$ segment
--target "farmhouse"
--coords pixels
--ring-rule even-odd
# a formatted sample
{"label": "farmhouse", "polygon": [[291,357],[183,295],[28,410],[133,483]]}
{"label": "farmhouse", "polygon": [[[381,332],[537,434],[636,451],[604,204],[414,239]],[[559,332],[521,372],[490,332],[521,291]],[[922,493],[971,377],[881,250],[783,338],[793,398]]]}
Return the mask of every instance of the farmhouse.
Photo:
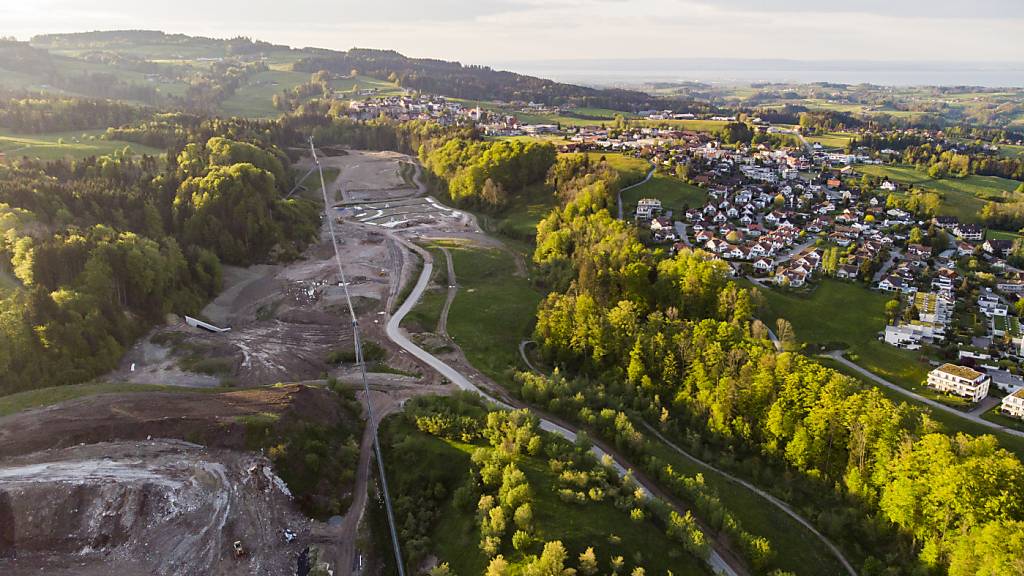
{"label": "farmhouse", "polygon": [[978,402],[987,396],[991,378],[987,375],[968,367],[947,363],[929,372],[926,385],[938,391],[960,396],[973,402]]}

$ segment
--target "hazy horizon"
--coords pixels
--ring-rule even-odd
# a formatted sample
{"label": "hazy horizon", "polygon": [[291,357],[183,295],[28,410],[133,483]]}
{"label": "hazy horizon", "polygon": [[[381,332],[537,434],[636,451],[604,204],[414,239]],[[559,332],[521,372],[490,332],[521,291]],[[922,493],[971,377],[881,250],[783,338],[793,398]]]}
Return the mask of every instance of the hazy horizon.
{"label": "hazy horizon", "polygon": [[636,58],[748,58],[753,54],[770,59],[968,62],[1018,62],[1024,54],[1024,3],[1007,0],[979,0],[971,4],[969,17],[964,17],[962,2],[899,1],[863,0],[855,5],[834,6],[803,0],[764,3],[747,0],[655,0],[648,2],[596,0],[483,0],[469,4],[452,0],[423,3],[395,0],[383,11],[375,4],[352,0],[330,3],[293,0],[284,11],[278,2],[229,0],[213,3],[188,0],[156,5],[120,0],[85,4],[75,0],[42,0],[30,3],[0,0],[0,35],[26,39],[37,34],[125,29],[158,29],[172,33],[218,37],[246,36],[301,48],[308,46],[344,50],[354,46],[397,50],[410,56],[447,59],[476,64],[537,60]]}

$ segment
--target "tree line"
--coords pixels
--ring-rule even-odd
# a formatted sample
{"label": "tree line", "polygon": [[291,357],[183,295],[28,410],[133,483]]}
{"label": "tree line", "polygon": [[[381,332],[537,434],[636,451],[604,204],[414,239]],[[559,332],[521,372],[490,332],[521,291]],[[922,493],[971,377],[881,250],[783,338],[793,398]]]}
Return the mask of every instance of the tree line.
{"label": "tree line", "polygon": [[48,162],[22,159],[0,166],[0,222],[4,226],[0,247],[0,268],[18,280],[18,286],[0,298],[0,390],[6,393],[27,388],[78,382],[112,369],[132,341],[169,313],[196,313],[220,288],[222,262],[242,265],[295,257],[317,234],[321,209],[310,201],[282,198],[291,183],[286,157],[275,145],[263,143],[259,136],[232,124],[231,136],[204,138],[202,132],[165,162],[149,156],[137,157],[128,150],[110,156]]}

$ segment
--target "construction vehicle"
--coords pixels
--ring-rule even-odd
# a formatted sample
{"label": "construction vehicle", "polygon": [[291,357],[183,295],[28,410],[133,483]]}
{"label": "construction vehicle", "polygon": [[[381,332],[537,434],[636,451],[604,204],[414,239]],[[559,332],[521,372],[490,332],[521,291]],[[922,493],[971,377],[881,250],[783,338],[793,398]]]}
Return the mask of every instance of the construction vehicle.
{"label": "construction vehicle", "polygon": [[233,544],[233,548],[234,554],[236,558],[241,558],[245,556],[246,552],[240,540],[236,540]]}

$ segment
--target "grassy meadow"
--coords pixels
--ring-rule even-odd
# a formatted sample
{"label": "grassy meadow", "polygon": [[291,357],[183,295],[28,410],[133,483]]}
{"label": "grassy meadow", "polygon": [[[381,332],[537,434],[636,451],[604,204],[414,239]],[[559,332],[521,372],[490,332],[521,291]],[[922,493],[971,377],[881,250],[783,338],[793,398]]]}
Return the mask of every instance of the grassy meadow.
{"label": "grassy meadow", "polygon": [[526,277],[517,274],[513,255],[506,251],[452,243],[448,245],[452,255],[457,282],[460,287],[449,312],[448,331],[453,340],[460,346],[470,362],[485,374],[503,384],[510,383],[509,368],[521,366],[518,350],[519,341],[530,337],[535,322],[536,310],[544,294],[532,285]]}
{"label": "grassy meadow", "polygon": [[1014,192],[1021,183],[1017,181],[993,176],[972,175],[962,178],[932,179],[923,171],[908,165],[889,166],[885,165],[864,165],[856,167],[859,171],[874,176],[885,177],[902,184],[913,185],[918,188],[938,193],[942,196],[942,206],[938,212],[942,215],[956,216],[963,221],[978,222],[980,211],[988,200],[1021,200],[1023,196]]}
{"label": "grassy meadow", "polygon": [[104,130],[95,130],[33,134],[22,134],[0,129],[0,150],[8,159],[19,158],[23,156],[44,160],[56,160],[66,158],[82,158],[106,155],[123,150],[127,145],[135,154],[162,155],[164,150],[129,142],[103,139]]}
{"label": "grassy meadow", "polygon": [[886,324],[884,308],[891,295],[868,290],[863,285],[826,279],[808,296],[781,292],[773,289],[761,289],[766,304],[761,319],[774,329],[777,318],[786,318],[792,325],[798,340],[811,345],[824,345],[830,348],[842,348],[848,350],[858,364],[878,375],[906,388],[920,393],[930,365],[916,352],[899,349],[878,340],[878,336]]}

